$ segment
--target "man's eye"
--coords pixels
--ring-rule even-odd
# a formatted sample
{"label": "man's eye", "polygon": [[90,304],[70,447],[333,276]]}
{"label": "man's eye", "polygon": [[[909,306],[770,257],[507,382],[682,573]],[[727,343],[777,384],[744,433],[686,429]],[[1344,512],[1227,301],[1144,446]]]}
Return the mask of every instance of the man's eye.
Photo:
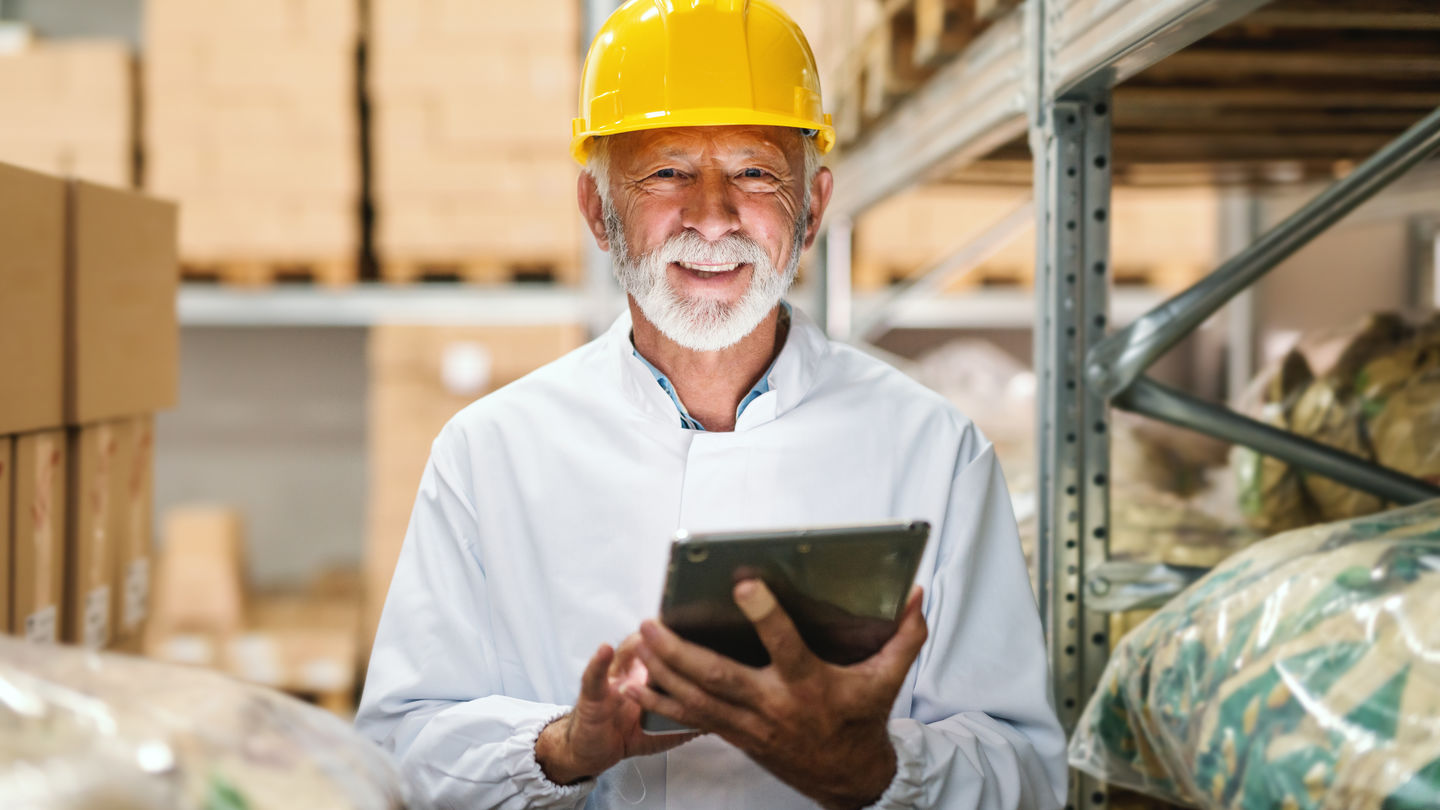
{"label": "man's eye", "polygon": [[654,176],[661,179],[673,179],[679,176],[676,170],[672,168],[665,168],[656,172]]}
{"label": "man's eye", "polygon": [[765,177],[767,173],[764,170],[756,168],[749,168],[744,171],[743,176],[746,178],[761,178]]}

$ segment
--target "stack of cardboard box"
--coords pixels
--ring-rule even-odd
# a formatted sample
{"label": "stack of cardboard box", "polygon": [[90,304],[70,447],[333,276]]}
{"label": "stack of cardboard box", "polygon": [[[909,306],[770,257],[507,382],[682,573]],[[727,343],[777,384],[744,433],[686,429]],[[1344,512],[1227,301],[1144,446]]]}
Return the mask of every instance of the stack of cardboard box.
{"label": "stack of cardboard box", "polygon": [[0,436],[0,456],[7,460],[0,496],[6,518],[0,525],[0,614],[8,631],[36,640],[135,649],[147,612],[153,490],[153,412],[176,403],[178,366],[178,330],[174,306],[178,277],[175,249],[176,210],[173,205],[134,193],[0,165],[0,312]]}
{"label": "stack of cardboard box", "polygon": [[148,0],[145,19],[146,181],[149,189],[180,200],[186,212],[181,224],[181,253],[188,272],[201,272],[244,283],[303,273],[320,282],[343,283],[355,280],[360,238],[361,175],[356,56],[359,38],[359,4],[354,0]]}
{"label": "stack of cardboard box", "polygon": [[134,59],[123,42],[104,40],[31,41],[17,37],[18,48],[0,51],[0,146],[0,161],[38,171],[118,186],[132,186],[134,179],[136,147],[135,138]]}
{"label": "stack of cardboard box", "polygon": [[476,282],[504,281],[531,275],[569,282],[578,281],[581,220],[574,200],[578,168],[568,155],[572,119],[576,113],[579,64],[579,4],[571,0],[532,0],[520,4],[495,0],[373,0],[371,4],[369,82],[372,116],[376,252],[384,278],[403,281],[426,275],[451,274]]}
{"label": "stack of cardboard box", "polygon": [[361,652],[368,654],[433,440],[451,417],[475,400],[583,344],[586,330],[577,324],[523,326],[433,326],[381,325],[371,329],[369,348],[370,384],[368,412],[369,489],[364,580],[364,611]]}

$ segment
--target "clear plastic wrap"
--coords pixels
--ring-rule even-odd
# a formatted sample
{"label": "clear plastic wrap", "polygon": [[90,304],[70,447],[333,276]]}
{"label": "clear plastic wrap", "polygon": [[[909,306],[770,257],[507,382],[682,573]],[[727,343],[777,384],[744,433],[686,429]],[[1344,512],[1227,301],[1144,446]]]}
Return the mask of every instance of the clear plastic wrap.
{"label": "clear plastic wrap", "polygon": [[1070,744],[1071,764],[1108,782],[1201,808],[1293,808],[1297,810],[1416,810],[1440,807],[1440,499],[1416,506],[1278,535],[1236,554],[1135,629],[1117,646]]}
{"label": "clear plastic wrap", "polygon": [[217,673],[65,647],[40,646],[0,636],[0,804],[8,810],[256,810],[303,808],[310,810],[393,810],[422,807],[417,795],[385,752],[361,737],[337,717],[268,689],[242,684]]}
{"label": "clear plastic wrap", "polygon": [[[1428,480],[1440,482],[1440,317],[1414,328],[1395,315],[1382,314],[1370,317],[1342,339],[1295,350],[1250,393],[1248,410],[1266,422],[1379,464]],[[1242,509],[1253,526],[1261,531],[1276,532],[1324,521],[1344,520],[1386,509],[1384,500],[1245,448],[1235,448],[1232,461],[1240,483]],[[1311,368],[1326,370],[1319,376],[1312,375]]]}

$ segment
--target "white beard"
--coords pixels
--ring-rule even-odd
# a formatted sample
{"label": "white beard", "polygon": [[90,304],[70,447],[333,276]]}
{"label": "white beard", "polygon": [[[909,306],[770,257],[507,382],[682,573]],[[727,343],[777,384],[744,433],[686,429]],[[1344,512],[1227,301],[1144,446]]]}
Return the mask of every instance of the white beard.
{"label": "white beard", "polygon": [[[762,246],[750,239],[735,233],[713,242],[688,229],[647,254],[631,257],[622,222],[608,201],[604,201],[606,230],[612,253],[616,277],[624,291],[635,299],[646,319],[671,341],[692,351],[718,351],[734,345],[753,331],[778,304],[795,279],[806,225],[804,216],[797,218],[787,267],[777,270]],[[749,264],[753,272],[743,297],[733,304],[697,297],[685,298],[669,283],[668,268],[671,262]]]}

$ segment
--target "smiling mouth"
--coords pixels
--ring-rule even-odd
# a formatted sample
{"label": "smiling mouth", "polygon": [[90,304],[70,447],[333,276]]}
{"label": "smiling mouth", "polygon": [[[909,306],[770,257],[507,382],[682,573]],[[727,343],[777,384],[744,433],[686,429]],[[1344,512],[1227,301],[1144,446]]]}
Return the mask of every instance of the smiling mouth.
{"label": "smiling mouth", "polygon": [[743,263],[728,263],[700,264],[685,262],[675,262],[675,264],[702,279],[708,279],[729,273],[741,267]]}

